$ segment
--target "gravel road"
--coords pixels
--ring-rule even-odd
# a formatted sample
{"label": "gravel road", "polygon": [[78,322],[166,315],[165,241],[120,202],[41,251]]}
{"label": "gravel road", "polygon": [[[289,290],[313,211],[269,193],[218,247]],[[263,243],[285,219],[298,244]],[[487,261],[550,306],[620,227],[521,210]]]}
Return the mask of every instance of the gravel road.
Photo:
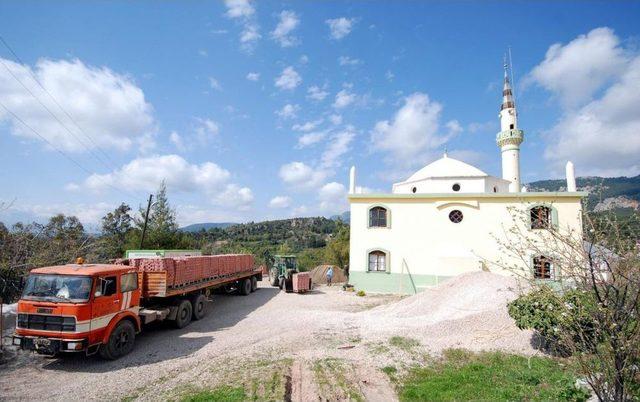
{"label": "gravel road", "polygon": [[[395,400],[396,396],[388,377],[378,369],[390,365],[398,366],[419,362],[428,353],[436,353],[445,347],[464,347],[472,349],[501,349],[521,353],[534,353],[529,343],[530,335],[511,326],[497,328],[494,323],[504,323],[504,313],[500,311],[484,311],[452,321],[427,323],[421,328],[415,317],[406,318],[408,325],[386,325],[382,322],[375,323],[375,315],[386,321],[385,314],[377,314],[378,306],[392,304],[399,300],[398,296],[369,295],[360,297],[339,288],[322,286],[306,295],[287,294],[262,282],[258,291],[247,296],[214,296],[209,304],[207,317],[180,330],[161,325],[148,328],[137,338],[136,347],[131,354],[116,361],[104,361],[97,357],[69,356],[62,358],[47,358],[23,352],[0,367],[0,400],[117,400],[128,399],[153,400],[173,398],[185,389],[211,387],[226,383],[237,377],[249,377],[255,370],[248,363],[286,359],[291,362],[285,374],[287,381],[285,393],[281,398],[296,400],[331,400],[348,398],[317,379],[323,362],[344,362],[343,368],[336,374],[345,377],[340,381],[368,400]],[[415,338],[421,345],[414,349],[395,349],[389,346],[389,338],[395,335]]]}

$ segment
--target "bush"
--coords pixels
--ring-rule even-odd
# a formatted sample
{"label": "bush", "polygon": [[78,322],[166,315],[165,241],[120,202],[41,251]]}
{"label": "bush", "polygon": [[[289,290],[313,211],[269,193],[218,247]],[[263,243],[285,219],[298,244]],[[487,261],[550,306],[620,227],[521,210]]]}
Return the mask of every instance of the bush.
{"label": "bush", "polygon": [[366,294],[364,290],[360,290],[355,294],[358,296],[362,297],[366,295]]}
{"label": "bush", "polygon": [[593,318],[593,311],[595,304],[589,293],[573,290],[560,294],[547,287],[543,287],[521,296],[508,304],[508,310],[519,329],[531,329],[537,332],[545,342],[544,346],[553,352],[563,355],[568,355],[570,350],[563,339],[570,339],[575,344],[581,345],[583,351],[591,351],[596,343]]}

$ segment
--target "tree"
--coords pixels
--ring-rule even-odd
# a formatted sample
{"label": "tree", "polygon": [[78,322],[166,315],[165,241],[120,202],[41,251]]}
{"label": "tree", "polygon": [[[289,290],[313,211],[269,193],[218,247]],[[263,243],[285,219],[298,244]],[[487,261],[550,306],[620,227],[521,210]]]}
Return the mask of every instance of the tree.
{"label": "tree", "polygon": [[123,203],[114,210],[110,212],[102,218],[102,233],[101,231],[102,250],[105,258],[111,258],[122,257],[126,249],[127,237],[132,229],[132,218],[130,214],[131,209],[127,204]]}
{"label": "tree", "polygon": [[[147,225],[147,234],[144,246],[145,248],[166,249],[178,248],[181,238],[176,220],[176,214],[175,210],[171,208],[167,196],[167,190],[165,182],[163,180],[155,197],[155,201],[152,205]],[[143,219],[136,220],[136,224],[141,231],[145,223]],[[145,214],[145,209],[140,207],[140,214],[143,218]]]}
{"label": "tree", "polygon": [[337,232],[332,240],[329,241],[326,247],[326,260],[342,269],[348,277],[347,267],[349,260],[350,228],[342,222],[338,222]]}
{"label": "tree", "polygon": [[572,356],[596,396],[603,401],[625,401],[640,397],[640,277],[640,256],[638,224],[640,217],[636,212],[631,219],[621,222],[614,212],[596,216],[588,214],[583,215],[584,236],[561,227],[540,231],[526,231],[516,215],[514,227],[510,229],[510,243],[501,245],[505,252],[514,254],[524,262],[532,255],[544,255],[549,257],[557,280],[553,284],[553,291],[544,281],[534,280],[525,263],[505,267],[528,281],[531,293],[523,295],[510,304],[509,311],[520,327],[534,329],[559,346],[562,351]]}

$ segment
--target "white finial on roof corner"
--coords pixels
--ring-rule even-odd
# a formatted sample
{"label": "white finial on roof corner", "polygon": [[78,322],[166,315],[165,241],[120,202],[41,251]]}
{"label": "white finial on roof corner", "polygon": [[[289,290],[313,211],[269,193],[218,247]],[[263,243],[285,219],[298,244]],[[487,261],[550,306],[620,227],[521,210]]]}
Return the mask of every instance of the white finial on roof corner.
{"label": "white finial on roof corner", "polygon": [[355,166],[352,166],[350,169],[350,173],[349,190],[349,194],[355,194],[356,186],[356,180],[355,176],[356,174],[356,170]]}
{"label": "white finial on roof corner", "polygon": [[573,163],[569,160],[566,165],[566,174],[567,188],[567,192],[575,192],[577,191],[575,174],[575,169]]}
{"label": "white finial on roof corner", "polygon": [[448,152],[446,147],[445,146],[443,157],[446,158],[448,157]]}

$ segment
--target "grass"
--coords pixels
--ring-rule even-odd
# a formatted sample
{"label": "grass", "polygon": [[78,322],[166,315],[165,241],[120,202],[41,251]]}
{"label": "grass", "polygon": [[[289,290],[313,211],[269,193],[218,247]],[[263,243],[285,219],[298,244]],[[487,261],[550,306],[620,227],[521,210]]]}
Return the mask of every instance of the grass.
{"label": "grass", "polygon": [[389,339],[390,345],[408,352],[412,351],[416,347],[420,345],[420,343],[418,340],[411,338],[398,336],[394,336]]}
{"label": "grass", "polygon": [[497,352],[474,353],[462,350],[447,350],[442,359],[427,367],[411,369],[400,387],[400,399],[404,401],[435,400],[447,401],[482,400],[502,401],[523,400],[543,401],[550,400],[577,401],[587,401],[589,394],[586,390],[575,387],[576,376],[565,370],[559,362],[553,359],[544,357],[535,357],[529,358]]}
{"label": "grass", "polygon": [[348,367],[344,360],[335,358],[327,358],[316,360],[313,365],[313,370],[315,379],[324,398],[320,399],[333,400],[341,400],[364,401],[364,397],[348,378],[347,373]]}
{"label": "grass", "polygon": [[209,390],[202,390],[184,396],[181,400],[183,402],[228,402],[245,401],[247,397],[243,388],[241,387],[222,386]]}

